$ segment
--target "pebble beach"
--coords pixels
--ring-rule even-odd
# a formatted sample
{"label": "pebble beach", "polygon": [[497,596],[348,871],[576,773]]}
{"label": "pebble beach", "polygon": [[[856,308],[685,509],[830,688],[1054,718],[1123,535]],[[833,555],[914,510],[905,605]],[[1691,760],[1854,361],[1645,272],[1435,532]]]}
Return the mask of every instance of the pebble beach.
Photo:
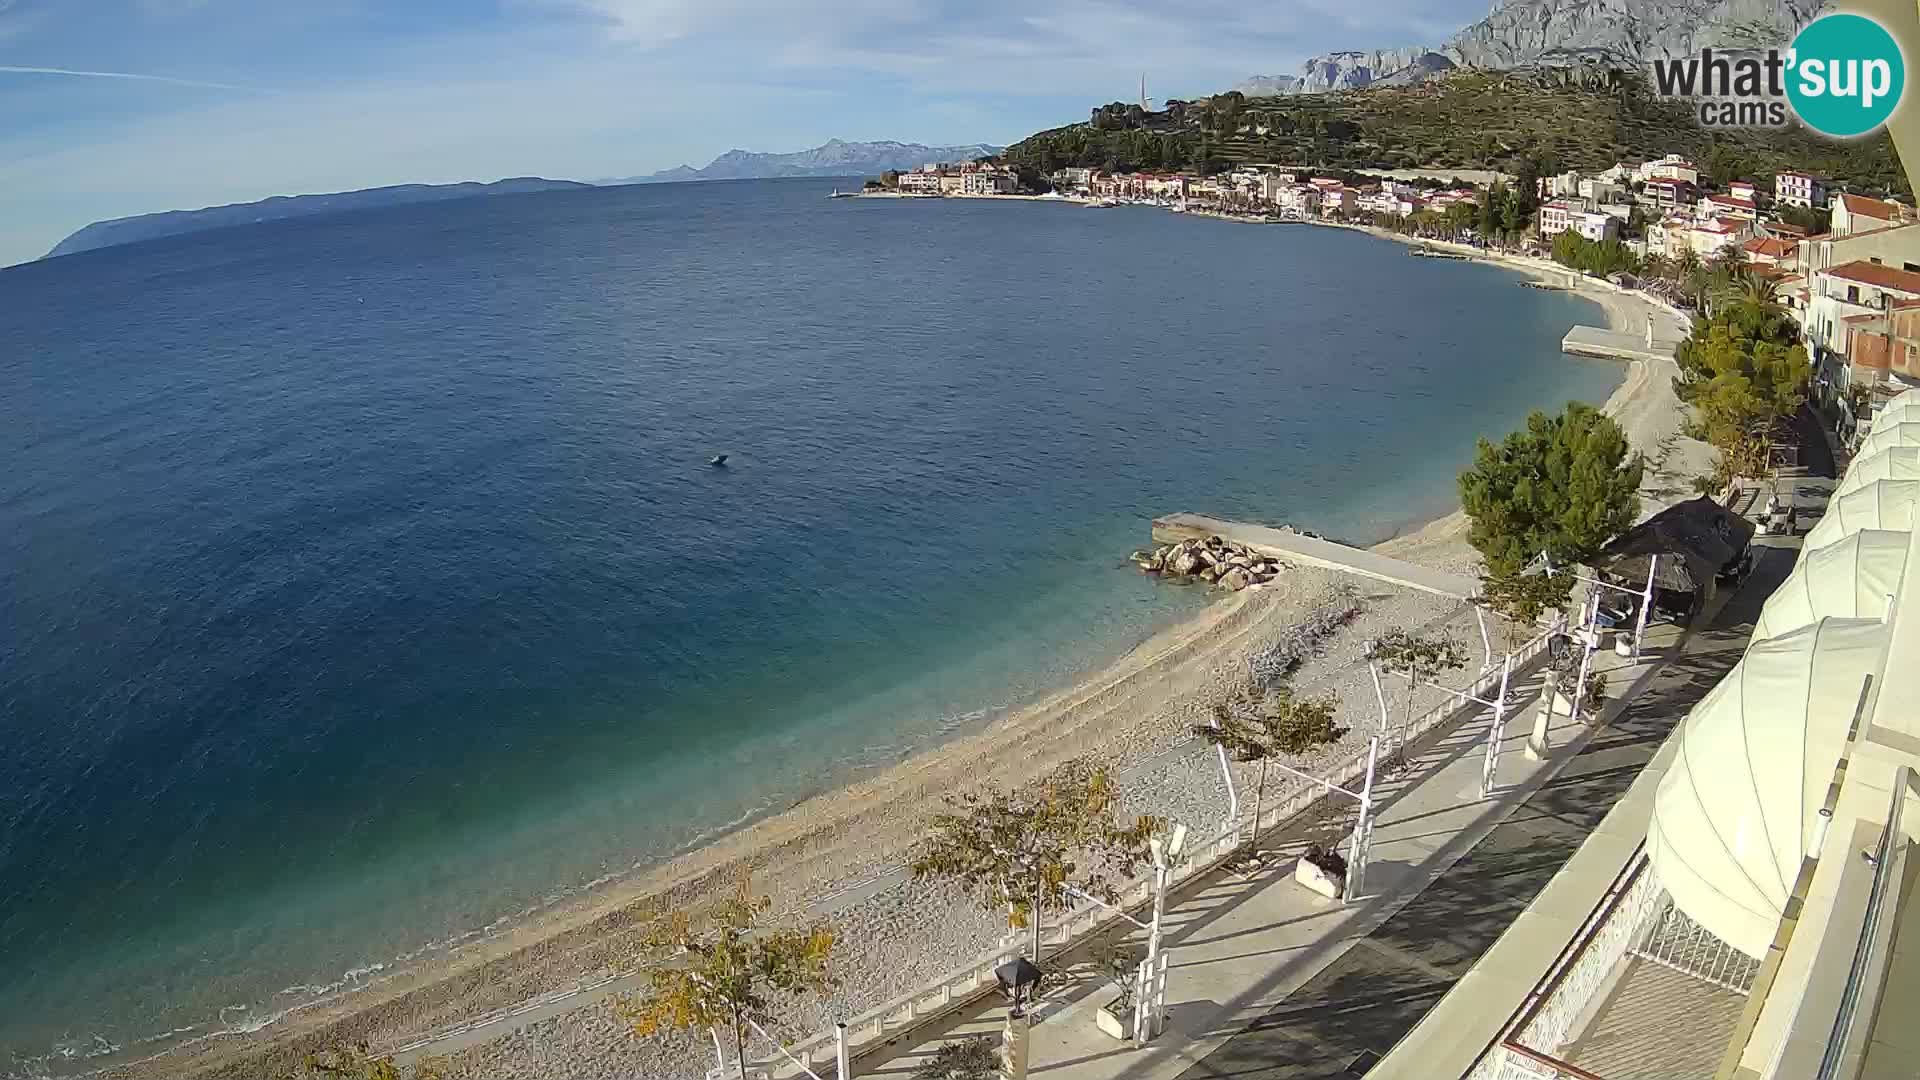
{"label": "pebble beach", "polygon": [[[116,1076],[253,1077],[287,1075],[316,1047],[363,1042],[387,1052],[543,997],[546,1004],[485,1028],[407,1050],[402,1060],[436,1056],[452,1076],[514,1080],[553,1077],[699,1078],[712,1061],[705,1035],[643,1040],[631,1034],[614,1008],[614,994],[642,985],[633,974],[649,923],[663,910],[696,908],[733,887],[743,875],[791,922],[824,920],[835,932],[836,990],[794,1009],[782,1038],[801,1039],[915,988],[994,945],[1006,931],[1005,918],[942,885],[914,881],[899,870],[950,792],[972,784],[1020,785],[1072,759],[1092,755],[1113,763],[1121,772],[1128,813],[1156,814],[1207,832],[1224,820],[1228,798],[1215,756],[1188,732],[1247,681],[1248,661],[1307,624],[1350,613],[1343,626],[1316,637],[1292,683],[1299,691],[1337,696],[1346,736],[1295,765],[1310,772],[1352,754],[1378,726],[1378,713],[1363,656],[1368,641],[1392,629],[1446,631],[1480,656],[1474,611],[1462,602],[1298,566],[1261,585],[1221,595],[1199,615],[1153,637],[1092,677],[844,789],[810,799],[627,881],[464,949],[431,968],[400,974],[358,993],[306,1011],[254,1037],[209,1043],[112,1072]],[[1634,362],[1606,406],[1639,450],[1667,456],[1657,472],[1685,477],[1706,471],[1706,448],[1678,437],[1682,411],[1671,390],[1672,365]],[[1455,513],[1375,547],[1396,558],[1468,575],[1476,572],[1463,514]],[[1677,317],[1637,295],[1585,282],[1575,291],[1603,306],[1613,329],[1638,330],[1651,312],[1673,338],[1685,332]],[[1565,283],[1565,272],[1527,260],[1496,260],[1537,278]],[[1285,799],[1291,786],[1269,777],[1268,800]],[[1442,700],[1430,690],[1411,703],[1420,710]],[[1404,688],[1389,699],[1396,710],[1407,706]],[[1237,782],[1251,791],[1252,767]]]}

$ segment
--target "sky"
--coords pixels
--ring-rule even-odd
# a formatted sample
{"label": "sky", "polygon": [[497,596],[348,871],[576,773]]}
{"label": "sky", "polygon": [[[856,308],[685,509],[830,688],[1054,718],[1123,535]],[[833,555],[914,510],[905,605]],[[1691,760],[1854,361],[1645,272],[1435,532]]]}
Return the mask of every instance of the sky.
{"label": "sky", "polygon": [[731,148],[788,153],[835,138],[949,144],[1011,142],[1036,130],[1082,119],[1094,104],[1135,98],[1143,71],[1154,99],[1222,91],[1247,75],[1291,72],[1308,56],[1337,49],[1434,44],[1485,13],[1486,0],[848,0],[50,0],[0,0],[0,266],[39,257],[67,234],[93,220],[308,192],[531,175],[595,181],[706,161]]}

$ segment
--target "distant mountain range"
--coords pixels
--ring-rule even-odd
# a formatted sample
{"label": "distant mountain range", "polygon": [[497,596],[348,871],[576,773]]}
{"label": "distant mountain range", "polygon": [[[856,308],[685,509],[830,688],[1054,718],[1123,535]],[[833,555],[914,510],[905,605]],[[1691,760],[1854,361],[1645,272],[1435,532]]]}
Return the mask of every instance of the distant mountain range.
{"label": "distant mountain range", "polygon": [[1701,48],[1750,49],[1784,45],[1822,10],[1822,0],[1503,0],[1485,18],[1463,29],[1441,46],[1330,53],[1305,60],[1295,75],[1252,75],[1234,88],[1250,96],[1352,90],[1378,84],[1408,85],[1456,67],[1502,70],[1533,66],[1564,66],[1590,62],[1633,70],[1656,58],[1694,54]]}
{"label": "distant mountain range", "polygon": [[818,147],[794,153],[756,153],[738,149],[727,151],[702,168],[684,165],[643,176],[606,180],[605,184],[627,184],[706,180],[825,176],[868,176],[891,170],[910,170],[926,163],[967,160],[996,155],[1005,147],[983,144],[937,147],[891,141],[855,142],[833,139]]}
{"label": "distant mountain range", "polygon": [[415,184],[380,187],[340,193],[271,197],[260,201],[189,210],[171,211],[93,222],[65,238],[50,251],[47,257],[223,227],[368,208],[476,197],[592,187],[578,182],[522,176],[489,183],[471,182],[437,185]]}

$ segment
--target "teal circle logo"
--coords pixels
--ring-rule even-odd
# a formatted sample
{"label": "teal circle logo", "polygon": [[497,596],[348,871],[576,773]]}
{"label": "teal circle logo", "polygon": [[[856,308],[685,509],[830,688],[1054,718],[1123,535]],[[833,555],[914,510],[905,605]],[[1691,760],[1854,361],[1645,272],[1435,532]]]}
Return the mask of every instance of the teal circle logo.
{"label": "teal circle logo", "polygon": [[1904,89],[1904,59],[1897,41],[1876,21],[1857,14],[1830,14],[1810,22],[1795,38],[1787,59],[1787,93],[1791,106],[1802,122],[1819,133],[1836,137],[1849,137],[1869,133],[1884,124],[1898,105]]}

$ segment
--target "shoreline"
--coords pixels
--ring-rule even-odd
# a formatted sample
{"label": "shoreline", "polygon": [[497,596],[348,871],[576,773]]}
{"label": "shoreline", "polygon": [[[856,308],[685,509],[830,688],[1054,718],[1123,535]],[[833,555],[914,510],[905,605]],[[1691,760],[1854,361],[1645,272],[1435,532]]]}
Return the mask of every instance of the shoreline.
{"label": "shoreline", "polygon": [[[604,983],[579,997],[565,1021],[542,1021],[570,1031],[543,1033],[534,1046],[497,1047],[490,1041],[459,1052],[457,1066],[490,1077],[568,1074],[553,1061],[605,1050],[642,1075],[680,1075],[674,1063],[644,1056],[637,1039],[609,1046],[606,1025],[582,1016],[606,991],[604,980],[636,954],[647,922],[660,912],[699,905],[731,887],[745,869],[780,911],[818,910],[857,890],[911,847],[947,792],[988,775],[1001,784],[1020,783],[1071,757],[1097,751],[1124,762],[1162,751],[1225,685],[1223,672],[1243,671],[1243,655],[1327,604],[1342,583],[1335,575],[1298,569],[1273,588],[1223,596],[1202,611],[1154,635],[1116,660],[975,732],[929,749],[864,780],[827,791],[747,825],[629,879],[544,911],[494,937],[453,949],[444,957],[304,1009],[254,1035],[219,1036],[139,1062],[103,1070],[107,1076],[178,1075],[254,1077],[287,1068],[318,1046],[366,1040],[379,1051],[573,985]],[[1679,414],[1666,377],[1636,360],[1604,406],[1621,419],[1636,447],[1650,450],[1667,432],[1642,435]],[[1465,542],[1465,516],[1458,509],[1373,547],[1413,561],[1458,568],[1474,559]],[[1367,588],[1367,618],[1407,627],[1435,615],[1434,602]],[[1601,305],[1613,329],[1631,328],[1653,306],[1644,297],[1611,292],[1583,279],[1572,292]],[[1541,280],[1560,282],[1568,270],[1474,251],[1475,257]],[[1425,242],[1369,227],[1311,222],[1416,244]],[[913,966],[875,957],[868,964],[898,976]],[[593,1050],[577,1045],[578,1028],[586,1028]],[[1011,196],[893,196],[907,198],[1007,198]],[[1301,676],[1309,684],[1322,664],[1315,661]],[[864,902],[829,908],[837,913]]]}

